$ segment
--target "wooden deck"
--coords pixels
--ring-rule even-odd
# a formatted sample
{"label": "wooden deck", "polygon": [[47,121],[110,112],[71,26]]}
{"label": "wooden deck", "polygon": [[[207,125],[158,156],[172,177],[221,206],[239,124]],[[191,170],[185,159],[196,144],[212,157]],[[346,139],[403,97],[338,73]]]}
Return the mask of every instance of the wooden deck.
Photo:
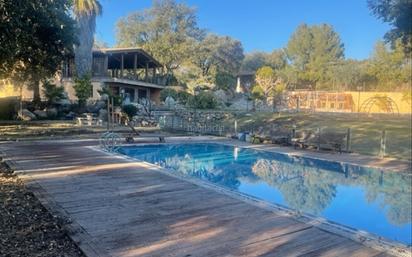
{"label": "wooden deck", "polygon": [[315,227],[258,207],[216,191],[161,173],[151,166],[114,157],[84,146],[93,142],[82,143],[64,142],[47,142],[25,143],[14,143],[0,144],[0,148],[11,160],[18,172],[27,172],[20,175],[47,207],[53,211],[71,218],[72,236],[88,256],[191,256],[336,256],[390,256],[350,240]]}

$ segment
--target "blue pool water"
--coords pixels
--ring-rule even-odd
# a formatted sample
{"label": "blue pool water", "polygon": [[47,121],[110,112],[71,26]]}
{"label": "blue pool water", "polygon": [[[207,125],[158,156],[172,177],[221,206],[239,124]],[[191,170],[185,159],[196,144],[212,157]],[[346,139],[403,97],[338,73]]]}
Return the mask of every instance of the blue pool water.
{"label": "blue pool water", "polygon": [[287,155],[209,143],[193,143],[189,144],[164,144],[121,147],[120,152],[131,157],[162,166],[174,172],[192,176],[274,203],[283,205],[296,210],[314,215],[321,216],[329,220],[400,242],[408,245],[412,245],[412,208],[411,175],[403,173],[396,173],[384,172],[374,169],[319,160],[299,157],[292,157]]}

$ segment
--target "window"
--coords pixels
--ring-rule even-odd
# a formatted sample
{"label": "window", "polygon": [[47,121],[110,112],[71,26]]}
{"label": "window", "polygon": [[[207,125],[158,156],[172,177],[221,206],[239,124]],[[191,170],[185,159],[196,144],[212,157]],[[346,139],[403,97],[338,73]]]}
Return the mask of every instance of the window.
{"label": "window", "polygon": [[147,90],[145,89],[138,89],[138,98],[141,99],[146,99],[147,97]]}
{"label": "window", "polygon": [[133,102],[135,101],[135,90],[131,88],[124,88],[124,93],[125,93],[124,97],[127,97],[128,96],[130,101]]}

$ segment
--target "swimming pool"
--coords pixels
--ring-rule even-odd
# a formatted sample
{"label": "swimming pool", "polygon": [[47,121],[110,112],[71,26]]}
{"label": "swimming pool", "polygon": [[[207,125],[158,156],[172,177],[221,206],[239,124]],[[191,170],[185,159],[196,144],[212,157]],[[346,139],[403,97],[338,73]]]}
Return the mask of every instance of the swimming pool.
{"label": "swimming pool", "polygon": [[128,156],[164,167],[170,171],[203,179],[223,187],[238,191],[272,203],[279,204],[309,214],[323,217],[331,221],[364,231],[408,245],[412,244],[411,174],[383,172],[375,169],[307,158],[291,156],[284,154],[255,150],[213,143],[189,143],[187,144],[164,144],[133,146],[122,147],[119,152]]}

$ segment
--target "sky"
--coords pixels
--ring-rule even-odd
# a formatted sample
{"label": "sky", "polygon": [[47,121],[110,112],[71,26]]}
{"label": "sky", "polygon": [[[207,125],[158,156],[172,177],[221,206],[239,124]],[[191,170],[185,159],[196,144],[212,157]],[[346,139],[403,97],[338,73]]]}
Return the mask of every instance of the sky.
{"label": "sky", "polygon": [[[245,52],[264,51],[270,52],[275,49],[285,47],[290,37],[299,24],[305,23],[311,25],[326,23],[332,25],[339,34],[344,45],[346,58],[364,59],[369,57],[377,40],[381,40],[390,27],[373,16],[367,6],[367,0],[231,0],[176,0],[196,8],[199,27],[220,35],[227,35],[241,41]],[[96,37],[110,46],[115,46],[115,29],[118,19],[136,11],[151,7],[152,0],[100,0],[103,7],[103,15],[97,18]]]}

